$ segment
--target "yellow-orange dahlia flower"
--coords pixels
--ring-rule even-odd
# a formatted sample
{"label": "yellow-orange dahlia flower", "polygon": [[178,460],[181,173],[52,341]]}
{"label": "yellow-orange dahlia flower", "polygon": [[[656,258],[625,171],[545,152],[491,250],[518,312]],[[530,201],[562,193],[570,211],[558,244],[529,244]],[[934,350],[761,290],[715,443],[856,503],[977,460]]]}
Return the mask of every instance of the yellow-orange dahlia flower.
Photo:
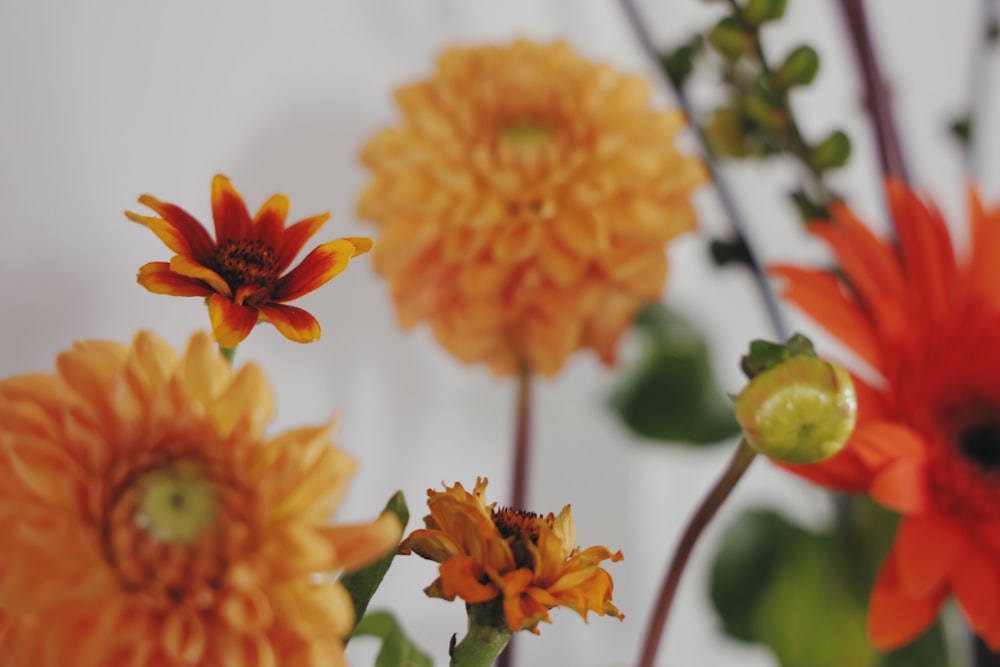
{"label": "yellow-orange dahlia flower", "polygon": [[426,528],[413,531],[401,544],[403,553],[412,552],[439,563],[439,576],[425,591],[429,596],[452,600],[459,597],[469,603],[487,602],[502,596],[505,620],[512,631],[529,630],[537,634],[539,621],[550,622],[548,610],[561,605],[575,610],[586,620],[589,611],[624,618],[612,602],[613,580],[599,564],[608,559],[615,563],[623,558],[621,551],[614,553],[602,545],[580,550],[576,545],[576,533],[569,504],[557,515],[550,513],[544,516],[516,509],[500,508],[485,502],[487,479],[479,479],[471,494],[459,482],[441,492],[428,490],[430,515],[424,518]]}
{"label": "yellow-orange dahlia flower", "polygon": [[125,211],[128,218],[147,227],[176,254],[169,262],[150,262],[139,268],[137,281],[151,292],[176,296],[200,296],[206,298],[214,337],[223,348],[233,348],[246,338],[258,321],[269,321],[288,339],[305,344],[320,338],[320,325],[309,312],[286,303],[317,289],[347,268],[351,258],[366,252],[372,247],[371,239],[354,237],[337,239],[316,247],[293,269],[285,273],[303,247],[330,217],[328,213],[310,217],[285,228],[289,205],[288,196],[277,194],[268,199],[255,216],[251,217],[245,203],[228,178],[220,174],[214,177],[212,185],[212,204],[215,232],[214,242],[202,225],[184,210],[148,195],[140,196],[139,201],[162,217],[156,218]]}
{"label": "yellow-orange dahlia flower", "polygon": [[678,153],[673,141],[685,123],[679,113],[658,113],[649,107],[646,82],[583,59],[562,43],[544,45],[520,40],[506,47],[454,48],[440,56],[433,79],[402,88],[395,96],[404,116],[402,124],[377,134],[363,150],[362,158],[373,178],[359,199],[358,215],[377,224],[380,232],[373,262],[387,280],[403,327],[429,321],[437,340],[464,362],[486,362],[498,374],[509,374],[523,367],[547,375],[556,374],[576,348],[593,348],[607,364],[613,362],[616,342],[642,304],[660,298],[667,271],[665,243],[696,225],[688,194],[706,177],[701,163]]}
{"label": "yellow-orange dahlia flower", "polygon": [[403,529],[391,514],[365,525],[328,525],[355,467],[351,457],[331,445],[332,424],[294,430],[266,440],[262,430],[271,413],[272,398],[261,368],[249,363],[236,372],[220,356],[207,334],[194,335],[181,358],[155,335],[139,333],[131,346],[99,341],[82,342],[58,357],[55,373],[14,377],[0,381],[0,554],[0,656],[8,667],[207,666],[304,667],[344,665],[342,637],[352,628],[353,608],[349,596],[333,575],[371,562],[396,546]]}

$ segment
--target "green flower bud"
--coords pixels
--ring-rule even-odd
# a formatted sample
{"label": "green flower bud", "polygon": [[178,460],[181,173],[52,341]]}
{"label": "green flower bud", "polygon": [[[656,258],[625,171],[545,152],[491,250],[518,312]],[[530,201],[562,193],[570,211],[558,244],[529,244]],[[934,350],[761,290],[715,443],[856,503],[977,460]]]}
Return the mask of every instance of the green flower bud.
{"label": "green flower bud", "polygon": [[808,356],[795,356],[756,375],[736,399],[736,418],[743,429],[747,441],[756,451],[776,461],[792,464],[810,464],[830,458],[843,448],[853,431],[856,419],[857,400],[853,382],[845,370],[831,363]]}
{"label": "green flower bud", "polygon": [[768,21],[780,19],[784,14],[787,0],[749,0],[743,12],[743,16],[749,23],[756,26]]}
{"label": "green flower bud", "polygon": [[787,56],[778,73],[783,84],[789,87],[807,85],[812,82],[818,71],[820,62],[817,52],[809,46],[800,46],[794,50]]}
{"label": "green flower bud", "polygon": [[822,171],[843,166],[849,158],[851,150],[850,140],[844,132],[838,130],[832,133],[822,142],[812,150],[810,161],[818,170]]}
{"label": "green flower bud", "polygon": [[730,16],[722,19],[711,29],[707,36],[708,41],[719,53],[728,58],[735,60],[753,48],[752,36],[748,34],[736,18]]}

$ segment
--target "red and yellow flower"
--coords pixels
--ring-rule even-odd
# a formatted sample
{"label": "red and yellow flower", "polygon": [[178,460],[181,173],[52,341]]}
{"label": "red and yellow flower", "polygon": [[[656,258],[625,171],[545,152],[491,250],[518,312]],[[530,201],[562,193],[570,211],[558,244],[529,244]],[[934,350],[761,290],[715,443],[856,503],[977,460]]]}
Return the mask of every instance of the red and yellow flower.
{"label": "red and yellow flower", "polygon": [[529,630],[537,634],[538,622],[550,622],[549,609],[562,606],[575,610],[586,620],[588,612],[624,618],[612,602],[613,580],[599,564],[604,560],[619,561],[623,556],[600,545],[580,550],[576,545],[576,532],[568,504],[558,515],[542,515],[485,504],[486,479],[479,479],[471,494],[459,482],[441,492],[428,490],[430,515],[424,518],[426,528],[413,531],[401,544],[403,553],[412,552],[439,563],[439,577],[425,590],[429,596],[452,600],[458,597],[471,604],[487,602],[501,597],[507,626],[513,631]]}
{"label": "red and yellow flower", "polygon": [[373,176],[358,202],[358,215],[380,227],[374,265],[386,279],[404,328],[426,321],[442,345],[464,362],[485,362],[499,375],[513,374],[524,368],[554,376],[574,350],[591,347],[607,364],[614,360],[616,342],[642,305],[660,298],[667,273],[666,243],[696,225],[688,195],[706,177],[701,163],[678,152],[673,143],[685,124],[680,113],[659,113],[649,107],[646,82],[583,59],[562,43],[546,44],[518,41],[508,46],[451,49],[439,58],[433,79],[402,88],[395,96],[404,116],[402,124],[377,134],[363,150],[362,160]]}
{"label": "red and yellow flower", "polygon": [[910,642],[934,621],[943,602],[953,595],[973,629],[995,650],[1000,649],[1000,345],[1000,209],[985,210],[974,191],[970,192],[971,239],[968,251],[959,261],[942,214],[901,185],[890,182],[888,189],[897,240],[881,241],[843,205],[833,206],[833,221],[810,226],[834,252],[840,272],[783,266],[774,271],[786,280],[785,296],[848,346],[869,366],[869,372],[854,376],[859,406],[857,427],[845,450],[825,463],[795,468],[798,473],[835,489],[866,493],[903,515],[893,547],[885,561],[871,597],[868,630],[875,645],[886,650]]}
{"label": "red and yellow flower", "polygon": [[286,228],[289,200],[286,196],[277,194],[268,199],[252,218],[243,200],[226,176],[216,174],[212,184],[212,204],[215,232],[214,241],[203,226],[184,210],[147,195],[138,200],[161,217],[150,217],[127,211],[126,217],[147,227],[176,255],[168,262],[149,262],[139,269],[138,282],[151,292],[179,296],[206,297],[214,337],[221,347],[232,348],[245,339],[258,321],[269,321],[288,339],[298,342],[310,342],[320,338],[320,325],[309,312],[286,303],[317,289],[344,270],[352,257],[365,253],[373,246],[368,238],[342,238],[317,246],[293,269],[285,273],[304,246],[330,217],[326,213],[304,219]]}
{"label": "red and yellow flower", "polygon": [[174,667],[205,665],[312,667],[343,665],[343,637],[353,628],[353,603],[334,575],[372,562],[396,546],[403,530],[393,514],[364,525],[328,525],[354,470],[354,460],[330,443],[334,424],[296,429],[267,440],[263,434],[273,401],[261,368],[249,364],[234,372],[205,333],[194,336],[182,357],[155,336],[140,332],[131,346],[99,341],[82,342],[58,357],[56,372],[0,380],[0,529],[5,537],[0,554],[0,653],[9,667],[109,666]]}

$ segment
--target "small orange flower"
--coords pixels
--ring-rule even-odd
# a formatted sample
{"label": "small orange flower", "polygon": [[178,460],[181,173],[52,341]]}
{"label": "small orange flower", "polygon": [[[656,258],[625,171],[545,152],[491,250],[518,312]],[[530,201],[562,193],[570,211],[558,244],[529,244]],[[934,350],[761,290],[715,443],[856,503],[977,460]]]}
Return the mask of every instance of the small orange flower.
{"label": "small orange flower", "polygon": [[160,218],[149,217],[126,211],[126,217],[147,227],[176,254],[169,262],[150,262],[140,268],[137,281],[151,292],[179,296],[206,296],[214,339],[224,348],[233,348],[245,339],[258,321],[270,321],[287,339],[304,343],[320,338],[320,326],[312,315],[303,309],[285,304],[320,287],[344,270],[352,257],[365,253],[373,246],[368,238],[342,238],[321,245],[310,252],[296,268],[284,274],[304,246],[329,218],[328,213],[310,217],[285,228],[289,205],[287,196],[277,194],[268,199],[252,219],[244,202],[227,177],[216,174],[212,186],[212,204],[215,227],[215,242],[200,223],[181,208],[144,194],[138,201],[159,214]]}
{"label": "small orange flower", "polygon": [[400,89],[395,96],[404,116],[401,126],[378,133],[363,150],[362,160],[374,176],[358,203],[358,215],[380,226],[374,266],[385,276],[404,328],[427,320],[439,342],[464,362],[485,362],[499,375],[515,373],[523,366],[551,377],[577,348],[593,348],[607,364],[614,360],[616,342],[642,305],[660,298],[667,272],[666,243],[696,225],[689,192],[706,177],[702,164],[677,152],[674,136],[685,127],[681,113],[659,113],[649,108],[646,82],[580,58],[564,43],[544,45],[519,40],[507,47],[455,48],[441,55],[433,79]]}
{"label": "small orange flower", "polygon": [[787,281],[785,296],[848,346],[878,374],[853,377],[858,399],[857,426],[843,451],[825,462],[791,468],[794,472],[840,491],[869,493],[874,499],[904,515],[873,591],[868,616],[870,638],[879,649],[891,649],[911,641],[933,623],[946,599],[953,594],[972,628],[996,651],[1000,648],[1000,346],[1000,209],[985,210],[974,191],[970,192],[971,232],[968,254],[957,259],[947,225],[938,211],[899,183],[889,183],[888,192],[898,239],[880,240],[842,204],[832,207],[833,221],[813,224],[810,229],[833,249],[839,268],[837,272],[788,266],[774,270]]}
{"label": "small orange flower", "polygon": [[262,371],[251,363],[234,372],[205,333],[194,336],[182,358],[154,335],[140,332],[131,347],[100,341],[83,342],[58,357],[56,373],[15,377],[0,381],[0,531],[5,536],[0,555],[0,655],[9,667],[105,667],[111,665],[163,666],[306,667],[344,665],[342,637],[352,629],[354,606],[334,574],[372,562],[397,545],[403,528],[390,513],[370,524],[331,526],[326,522],[339,503],[356,464],[347,454],[331,445],[332,424],[290,431],[268,440],[262,430],[271,413],[272,399]]}
{"label": "small orange flower", "polygon": [[471,494],[459,483],[440,492],[428,490],[430,515],[425,518],[426,528],[413,531],[400,547],[403,553],[414,552],[423,557],[440,563],[440,576],[425,591],[429,596],[452,600],[459,597],[469,603],[483,603],[501,596],[507,625],[514,631],[526,629],[536,633],[539,621],[550,622],[548,610],[558,606],[570,607],[586,619],[588,611],[625,618],[611,602],[613,586],[612,578],[598,563],[607,559],[616,562],[623,558],[620,551],[613,554],[606,547],[598,546],[582,550],[575,546],[576,534],[568,504],[557,516],[550,513],[543,517],[533,513],[485,504],[486,479],[479,479]]}

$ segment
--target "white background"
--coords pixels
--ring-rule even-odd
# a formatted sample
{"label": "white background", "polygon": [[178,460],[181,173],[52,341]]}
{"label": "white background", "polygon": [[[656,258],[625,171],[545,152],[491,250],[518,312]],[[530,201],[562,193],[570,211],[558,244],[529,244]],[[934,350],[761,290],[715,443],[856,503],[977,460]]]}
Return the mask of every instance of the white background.
{"label": "white background", "polygon": [[[139,265],[171,254],[152,234],[121,215],[146,191],[210,223],[209,190],[213,173],[226,172],[254,210],[274,191],[292,196],[292,220],[330,209],[334,217],[316,241],[369,232],[353,215],[355,197],[367,179],[355,157],[368,136],[399,119],[390,98],[393,88],[429,76],[436,55],[451,45],[509,41],[517,36],[566,39],[585,55],[633,73],[655,76],[630,34],[616,3],[608,1],[290,0],[285,2],[177,0],[171,2],[3,0],[0,4],[0,311],[0,376],[51,368],[55,353],[81,337],[129,340],[137,328],[150,328],[178,346],[208,321],[198,300],[150,295],[133,281]],[[479,368],[461,366],[435,345],[426,329],[400,333],[383,286],[365,256],[331,284],[300,301],[323,325],[323,340],[307,347],[290,343],[261,325],[239,349],[238,360],[264,363],[278,395],[274,431],[343,414],[340,443],[360,459],[360,470],[341,516],[345,521],[373,517],[393,490],[404,489],[417,523],[427,488],[488,475],[494,499],[506,499],[514,387]],[[538,385],[530,508],[550,512],[572,502],[581,545],[604,544],[625,551],[626,561],[610,566],[625,623],[594,616],[586,627],[572,611],[556,611],[540,637],[524,636],[518,645],[521,665],[632,665],[665,561],[690,510],[723,465],[730,447],[701,451],[649,446],[631,438],[604,408],[613,377],[589,355],[579,355],[558,379]],[[912,175],[957,221],[963,218],[960,159],[944,128],[966,99],[968,63],[979,4],[971,0],[884,0],[868,3],[884,66],[890,77]],[[768,29],[766,46],[775,58],[805,40],[821,51],[823,69],[814,86],[794,99],[810,139],[842,126],[854,139],[855,159],[835,183],[867,219],[883,220],[873,145],[860,111],[860,96],[840,17],[832,1],[800,0],[791,4],[783,25]],[[774,665],[766,652],[731,643],[722,637],[705,595],[706,564],[723,525],[747,505],[776,505],[806,520],[820,520],[825,507],[821,494],[764,463],[757,463],[700,546],[683,584],[659,664],[689,667]],[[728,392],[740,389],[738,358],[751,338],[771,336],[748,278],[740,270],[713,271],[706,258],[707,236],[726,227],[709,187],[697,194],[704,232],[672,245],[668,300],[710,333],[718,378]],[[820,261],[824,253],[804,237],[782,195],[797,179],[788,164],[729,168],[753,228],[755,243],[766,260]],[[413,557],[398,561],[373,606],[392,608],[442,665],[449,634],[465,629],[461,605],[426,598],[420,591],[435,575],[435,565]],[[668,45],[711,23],[720,7],[695,0],[643,3],[657,40]],[[355,665],[371,664],[372,645],[359,640],[349,650]],[[701,78],[702,101],[711,97],[711,76]],[[655,78],[657,105],[671,102]]]}

